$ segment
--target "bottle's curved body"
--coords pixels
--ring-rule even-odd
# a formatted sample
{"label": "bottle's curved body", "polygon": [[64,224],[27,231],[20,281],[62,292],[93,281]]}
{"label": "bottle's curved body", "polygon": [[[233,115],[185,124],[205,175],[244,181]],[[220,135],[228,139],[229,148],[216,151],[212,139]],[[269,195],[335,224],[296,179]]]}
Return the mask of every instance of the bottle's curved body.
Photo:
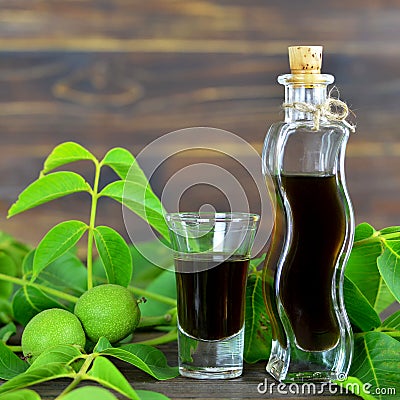
{"label": "bottle's curved body", "polygon": [[[313,113],[296,111],[292,108],[286,111],[285,121],[271,126],[264,141],[263,164],[264,172],[272,177],[272,186],[269,191],[274,204],[275,222],[264,268],[264,296],[273,331],[272,351],[266,370],[280,381],[321,381],[339,379],[345,376],[349,370],[352,354],[352,335],[343,300],[344,267],[350,252],[353,239],[354,224],[353,213],[344,178],[344,154],[350,131],[343,122],[320,119],[317,129]],[[314,85],[291,82],[289,74],[279,78],[286,86],[286,102],[300,101],[314,106],[326,102],[326,85],[334,80],[330,77]]]}

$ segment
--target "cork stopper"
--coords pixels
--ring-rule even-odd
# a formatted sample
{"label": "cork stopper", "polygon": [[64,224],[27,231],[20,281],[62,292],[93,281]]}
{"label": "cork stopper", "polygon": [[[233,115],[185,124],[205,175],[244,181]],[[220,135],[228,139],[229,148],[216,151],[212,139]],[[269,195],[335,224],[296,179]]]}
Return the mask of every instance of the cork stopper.
{"label": "cork stopper", "polygon": [[293,74],[320,74],[321,70],[322,58],[322,46],[292,46],[288,48],[289,54],[289,62],[292,75]]}

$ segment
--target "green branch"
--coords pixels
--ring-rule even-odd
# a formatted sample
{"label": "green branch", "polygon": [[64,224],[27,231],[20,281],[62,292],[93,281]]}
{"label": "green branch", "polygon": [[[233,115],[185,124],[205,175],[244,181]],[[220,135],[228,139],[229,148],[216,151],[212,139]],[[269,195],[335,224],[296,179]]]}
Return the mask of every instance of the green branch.
{"label": "green branch", "polygon": [[58,298],[75,303],[78,301],[78,298],[61,291],[52,288],[39,284],[30,282],[20,278],[15,277],[0,273],[0,280],[8,281],[21,286],[31,286],[40,290],[44,292],[52,295]]}
{"label": "green branch", "polygon": [[95,164],[95,175],[93,187],[92,198],[88,236],[87,257],[87,290],[91,289],[93,286],[93,244],[95,224],[96,215],[98,198],[98,191],[100,176],[101,165],[97,161]]}
{"label": "green branch", "polygon": [[161,302],[174,307],[176,306],[176,300],[172,298],[147,291],[147,290],[131,286],[127,288],[132,291],[135,295],[145,297],[146,299],[150,299]]}
{"label": "green branch", "polygon": [[400,239],[400,233],[398,232],[391,232],[393,233],[389,233],[380,235],[380,237],[386,240],[395,239]]}
{"label": "green branch", "polygon": [[377,243],[379,242],[382,243],[382,238],[375,234],[373,236],[363,239],[356,241],[353,244],[353,248],[361,246],[368,244]]}
{"label": "green branch", "polygon": [[91,354],[87,356],[87,357],[79,371],[75,376],[73,380],[64,390],[57,398],[57,399],[61,399],[65,395],[74,389],[84,378],[90,366],[97,355],[98,354]]}
{"label": "green branch", "polygon": [[395,338],[400,338],[400,331],[394,328],[382,327],[378,327],[376,330],[376,331],[387,334],[389,336]]}
{"label": "green branch", "polygon": [[395,338],[400,338],[400,331],[390,331],[392,332],[383,331],[383,333],[387,334],[387,335],[392,337]]}
{"label": "green branch", "polygon": [[174,329],[169,332],[163,335],[157,337],[153,339],[144,340],[144,341],[135,342],[135,343],[140,344],[144,344],[148,345],[153,346],[164,344],[177,340],[177,329]]}
{"label": "green branch", "polygon": [[16,352],[18,353],[22,352],[22,346],[17,346],[7,345],[8,349],[12,351],[12,352]]}
{"label": "green branch", "polygon": [[162,325],[171,325],[171,324],[173,320],[173,316],[171,313],[167,313],[161,316],[142,317],[139,323],[138,328],[145,328],[154,327]]}
{"label": "green branch", "polygon": [[354,242],[353,247],[356,247],[368,244],[380,242],[384,244],[386,240],[396,239],[400,239],[400,233],[398,232],[394,232],[385,234],[381,234],[380,231],[376,231],[373,235],[367,238],[359,240]]}

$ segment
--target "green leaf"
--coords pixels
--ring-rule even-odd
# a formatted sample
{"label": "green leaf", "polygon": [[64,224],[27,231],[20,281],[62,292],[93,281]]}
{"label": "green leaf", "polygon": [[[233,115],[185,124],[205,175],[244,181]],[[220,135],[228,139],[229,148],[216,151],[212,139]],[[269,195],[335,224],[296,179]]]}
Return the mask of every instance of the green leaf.
{"label": "green leaf", "polygon": [[9,338],[15,334],[17,330],[15,325],[13,322],[9,322],[9,323],[1,328],[0,329],[0,341],[4,342],[5,344],[9,339]]}
{"label": "green leaf", "polygon": [[135,182],[140,183],[145,186],[148,185],[148,180],[132,154],[128,150],[121,148],[113,148],[106,154],[102,162],[103,165],[106,165],[113,169],[116,174],[123,180],[127,180]]}
{"label": "green leaf", "polygon": [[137,395],[135,391],[126,379],[118,369],[114,365],[114,364],[107,359],[100,356],[95,358],[94,362],[92,367],[85,377],[87,379],[93,380],[104,386],[114,390],[127,397],[136,400],[140,400],[139,396]]}
{"label": "green leaf", "polygon": [[67,252],[51,263],[43,270],[40,273],[36,280],[36,282],[77,296],[79,297],[87,288],[87,270],[85,266],[77,256],[71,252]]}
{"label": "green leaf", "polygon": [[377,259],[382,253],[382,246],[380,242],[375,240],[370,242],[368,241],[359,245],[354,244],[353,248],[348,261],[345,272],[346,276],[355,284],[377,312],[380,313],[396,300],[389,290],[378,269],[377,263]]}
{"label": "green leaf", "polygon": [[0,324],[7,324],[12,321],[12,309],[11,302],[8,300],[1,298],[0,299]]}
{"label": "green leaf", "polygon": [[[364,390],[364,384],[358,378],[350,376],[346,380],[342,381],[335,381],[335,383],[342,387],[346,389],[345,394],[352,393],[353,393],[365,400],[376,400],[376,398],[371,395]],[[368,385],[367,384],[366,389],[370,386]]]}
{"label": "green leaf", "polygon": [[119,202],[135,213],[161,234],[165,239],[169,241],[169,236],[168,227],[165,221],[164,216],[165,211],[159,199],[152,191],[149,185],[145,185],[135,182],[125,181],[115,181],[106,186],[100,193],[100,196],[104,196],[109,197]]}
{"label": "green leaf", "polygon": [[354,242],[360,241],[372,237],[376,234],[376,230],[370,225],[367,223],[361,223],[356,227],[354,237]]}
{"label": "green leaf", "polygon": [[46,309],[53,308],[65,308],[62,304],[48,296],[40,290],[34,287],[30,286],[24,286],[19,289],[14,295],[12,304],[13,308],[14,318],[21,324],[25,326],[30,320],[34,316],[40,312]]}
{"label": "green leaf", "polygon": [[[174,264],[172,253],[168,248],[161,244],[159,240],[139,243],[129,246],[133,261],[133,274],[131,282],[135,287],[144,288],[147,286],[167,269],[169,269]],[[146,256],[148,254],[152,254],[152,259],[157,260],[157,265],[153,264]]]}
{"label": "green leaf", "polygon": [[42,383],[51,380],[61,378],[73,378],[75,374],[71,367],[66,366],[62,363],[52,363],[47,366],[43,366],[21,373],[5,383],[0,386],[0,393],[3,393],[15,390]]}
{"label": "green leaf", "polygon": [[382,323],[382,327],[386,328],[390,328],[396,330],[400,330],[400,310],[398,311],[397,311],[391,315]]}
{"label": "green leaf", "polygon": [[52,228],[44,237],[39,244],[35,252],[33,264],[33,278],[36,278],[41,271],[52,262],[72,248],[81,238],[88,228],[87,224],[80,221],[73,220],[71,221],[66,221],[59,224]]}
{"label": "green leaf", "polygon": [[159,380],[164,380],[173,378],[179,375],[177,367],[170,367],[167,363],[165,356],[161,351],[151,346],[140,344],[127,344],[117,348],[112,347],[104,348],[107,344],[104,340],[98,348],[103,350],[98,352],[103,355],[111,356],[129,363],[149,374]]}
{"label": "green leaf", "polygon": [[[168,297],[172,299],[176,299],[176,282],[175,273],[172,271],[164,270],[159,276],[152,281],[150,285],[147,286],[146,291],[162,295]],[[165,303],[150,299],[145,303],[141,305],[141,316],[158,316],[162,315],[166,313],[171,309],[171,305],[165,304]]]}
{"label": "green leaf", "polygon": [[255,272],[260,265],[264,263],[266,257],[266,253],[260,257],[251,259],[250,262],[249,270],[253,272]]}
{"label": "green leaf", "polygon": [[395,298],[387,286],[384,280],[381,277],[380,283],[381,281],[380,288],[374,309],[375,309],[377,313],[380,313],[387,309],[389,306],[395,302]]}
{"label": "green leaf", "polygon": [[[15,276],[17,271],[17,267],[13,259],[5,252],[0,250],[0,273],[11,276]],[[0,298],[5,299],[9,299],[13,291],[13,284],[10,282],[0,280]]]}
{"label": "green leaf", "polygon": [[391,398],[398,398],[376,394],[378,390],[394,388],[397,394],[400,393],[400,381],[399,368],[400,360],[399,356],[400,352],[400,343],[394,339],[381,332],[368,332],[360,337],[356,337],[355,342],[355,354],[350,371],[350,375],[360,379],[364,384],[366,383],[371,385],[370,393],[380,400]]}
{"label": "green leaf", "polygon": [[7,393],[0,395],[0,400],[41,400],[41,397],[37,393],[32,390],[26,389],[22,389],[20,390],[15,391],[8,393]]}
{"label": "green leaf", "polygon": [[19,195],[18,199],[11,207],[8,212],[8,218],[25,211],[50,201],[73,193],[82,192],[89,192],[92,190],[86,181],[79,175],[73,172],[55,172],[38,179],[31,184]]}
{"label": "green leaf", "polygon": [[385,281],[386,284],[392,293],[399,302],[400,300],[400,240],[385,240],[385,248],[383,254],[378,258],[377,263],[380,272]]}
{"label": "green leaf", "polygon": [[197,350],[200,342],[196,339],[189,336],[187,336],[184,340],[179,342],[179,360],[184,364],[188,364],[193,363],[193,356]]}
{"label": "green leaf", "polygon": [[36,249],[32,249],[25,257],[23,261],[22,268],[22,270],[24,278],[27,278],[27,276],[31,276],[33,272],[33,262]]}
{"label": "green leaf", "polygon": [[100,387],[92,386],[87,386],[85,387],[81,387],[70,392],[62,397],[63,400],[118,400],[112,393],[105,389]]}
{"label": "green leaf", "polygon": [[[71,251],[69,251],[64,254],[48,265],[45,269],[41,271],[36,279],[36,283],[42,284],[73,295],[79,296],[87,290],[87,271],[86,267],[78,257]],[[25,258],[23,264],[23,273],[25,279],[29,279],[33,274],[33,262],[36,250],[32,250]]]}
{"label": "green leaf", "polygon": [[128,246],[122,236],[114,230],[106,226],[99,226],[95,228],[94,234],[96,246],[100,257],[103,263],[106,273],[108,279],[108,283],[112,283],[127,287],[131,281],[132,273],[132,257]]}
{"label": "green leaf", "polygon": [[48,365],[54,363],[61,363],[68,364],[72,361],[78,358],[82,355],[81,351],[76,347],[72,345],[59,345],[54,347],[53,347],[46,350],[39,355],[30,366],[29,370],[40,367]]}
{"label": "green leaf", "polygon": [[[17,356],[0,340],[0,379],[8,380],[13,378],[26,371],[28,367],[28,364]],[[0,393],[2,387],[0,385]]]}
{"label": "green leaf", "polygon": [[269,321],[264,302],[262,288],[263,283],[261,273],[254,273],[249,275],[247,284],[246,293],[245,333],[244,358],[247,363],[254,363],[260,360],[267,360],[270,354],[272,337],[271,334]]}
{"label": "green leaf", "polygon": [[12,236],[4,231],[0,231],[0,249],[7,252],[8,254],[9,252],[11,257],[15,251],[17,253],[22,252],[26,253],[30,250],[29,246],[17,240]]}
{"label": "green leaf", "polygon": [[381,236],[384,235],[396,233],[399,233],[399,237],[400,235],[400,226],[391,226],[393,227],[388,227],[381,230],[379,232]]}
{"label": "green leaf", "polygon": [[349,318],[352,324],[359,328],[360,331],[365,332],[375,329],[381,325],[381,321],[379,316],[362,293],[352,281],[347,277],[344,278],[344,295],[346,310]]}
{"label": "green leaf", "polygon": [[103,263],[100,257],[96,257],[94,260],[93,265],[93,285],[96,286],[102,284],[104,284],[108,282],[106,273],[104,267]]}
{"label": "green leaf", "polygon": [[151,391],[143,390],[138,390],[135,392],[139,395],[140,399],[141,400],[169,400],[171,399],[163,394]]}
{"label": "green leaf", "polygon": [[55,147],[45,161],[43,171],[42,169],[41,175],[45,174],[58,167],[74,162],[84,160],[90,160],[96,162],[96,158],[87,150],[83,147],[77,143],[73,142],[65,142]]}
{"label": "green leaf", "polygon": [[104,337],[100,337],[100,338],[95,346],[93,350],[93,353],[99,353],[104,350],[109,348],[113,348],[112,344],[110,343],[108,339]]}
{"label": "green leaf", "polygon": [[21,270],[22,262],[25,256],[30,250],[28,246],[14,239],[12,236],[0,231],[0,249],[10,257],[12,258],[16,266],[17,270],[16,276],[22,276]]}

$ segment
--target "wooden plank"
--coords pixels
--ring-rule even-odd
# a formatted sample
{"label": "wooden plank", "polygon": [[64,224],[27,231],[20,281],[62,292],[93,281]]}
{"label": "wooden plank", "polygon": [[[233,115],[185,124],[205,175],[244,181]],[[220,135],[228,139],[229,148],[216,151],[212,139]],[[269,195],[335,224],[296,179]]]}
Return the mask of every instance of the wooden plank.
{"label": "wooden plank", "polygon": [[[316,0],[305,3],[281,2],[274,1],[267,4],[258,0],[247,1],[245,5],[226,1],[182,1],[168,2],[159,0],[146,3],[135,1],[122,0],[111,3],[97,3],[90,0],[82,1],[47,2],[23,0],[11,2],[2,1],[1,15],[4,38],[0,43],[2,49],[36,50],[77,49],[84,51],[183,51],[251,53],[258,52],[283,54],[286,41],[314,41],[317,31],[319,40],[330,43],[333,52],[344,51],[353,54],[358,52],[372,54],[379,52],[389,54],[396,51],[393,33],[398,27],[398,3],[393,0],[354,1],[343,3],[327,1],[322,9]],[[31,39],[30,43],[24,41],[24,36]],[[213,44],[209,39],[217,40]]]}
{"label": "wooden plank", "polygon": [[[206,380],[197,380],[180,377],[166,381],[158,381],[127,363],[116,361],[116,365],[131,384],[135,390],[150,390],[162,393],[174,400],[188,399],[195,400],[231,400],[240,399],[244,400],[266,398],[273,400],[279,399],[296,400],[309,398],[307,388],[303,388],[306,393],[301,393],[302,387],[299,385],[298,396],[295,392],[297,388],[291,387],[292,394],[288,387],[278,389],[278,383],[271,378],[265,371],[265,361],[254,364],[245,364],[242,377],[230,380],[220,380],[216,381]],[[44,399],[54,399],[67,386],[69,381],[64,379],[41,384],[33,387]],[[327,386],[317,385],[312,389],[319,398],[326,398],[331,400],[348,399],[358,399],[358,397],[351,394],[340,394],[339,387],[336,394],[333,390],[329,391]],[[165,353],[170,365],[177,365],[177,342],[158,347]],[[265,394],[260,393],[257,388],[260,384],[260,391],[266,390]],[[269,387],[273,388],[270,394]],[[143,338],[143,333],[138,336]]]}

